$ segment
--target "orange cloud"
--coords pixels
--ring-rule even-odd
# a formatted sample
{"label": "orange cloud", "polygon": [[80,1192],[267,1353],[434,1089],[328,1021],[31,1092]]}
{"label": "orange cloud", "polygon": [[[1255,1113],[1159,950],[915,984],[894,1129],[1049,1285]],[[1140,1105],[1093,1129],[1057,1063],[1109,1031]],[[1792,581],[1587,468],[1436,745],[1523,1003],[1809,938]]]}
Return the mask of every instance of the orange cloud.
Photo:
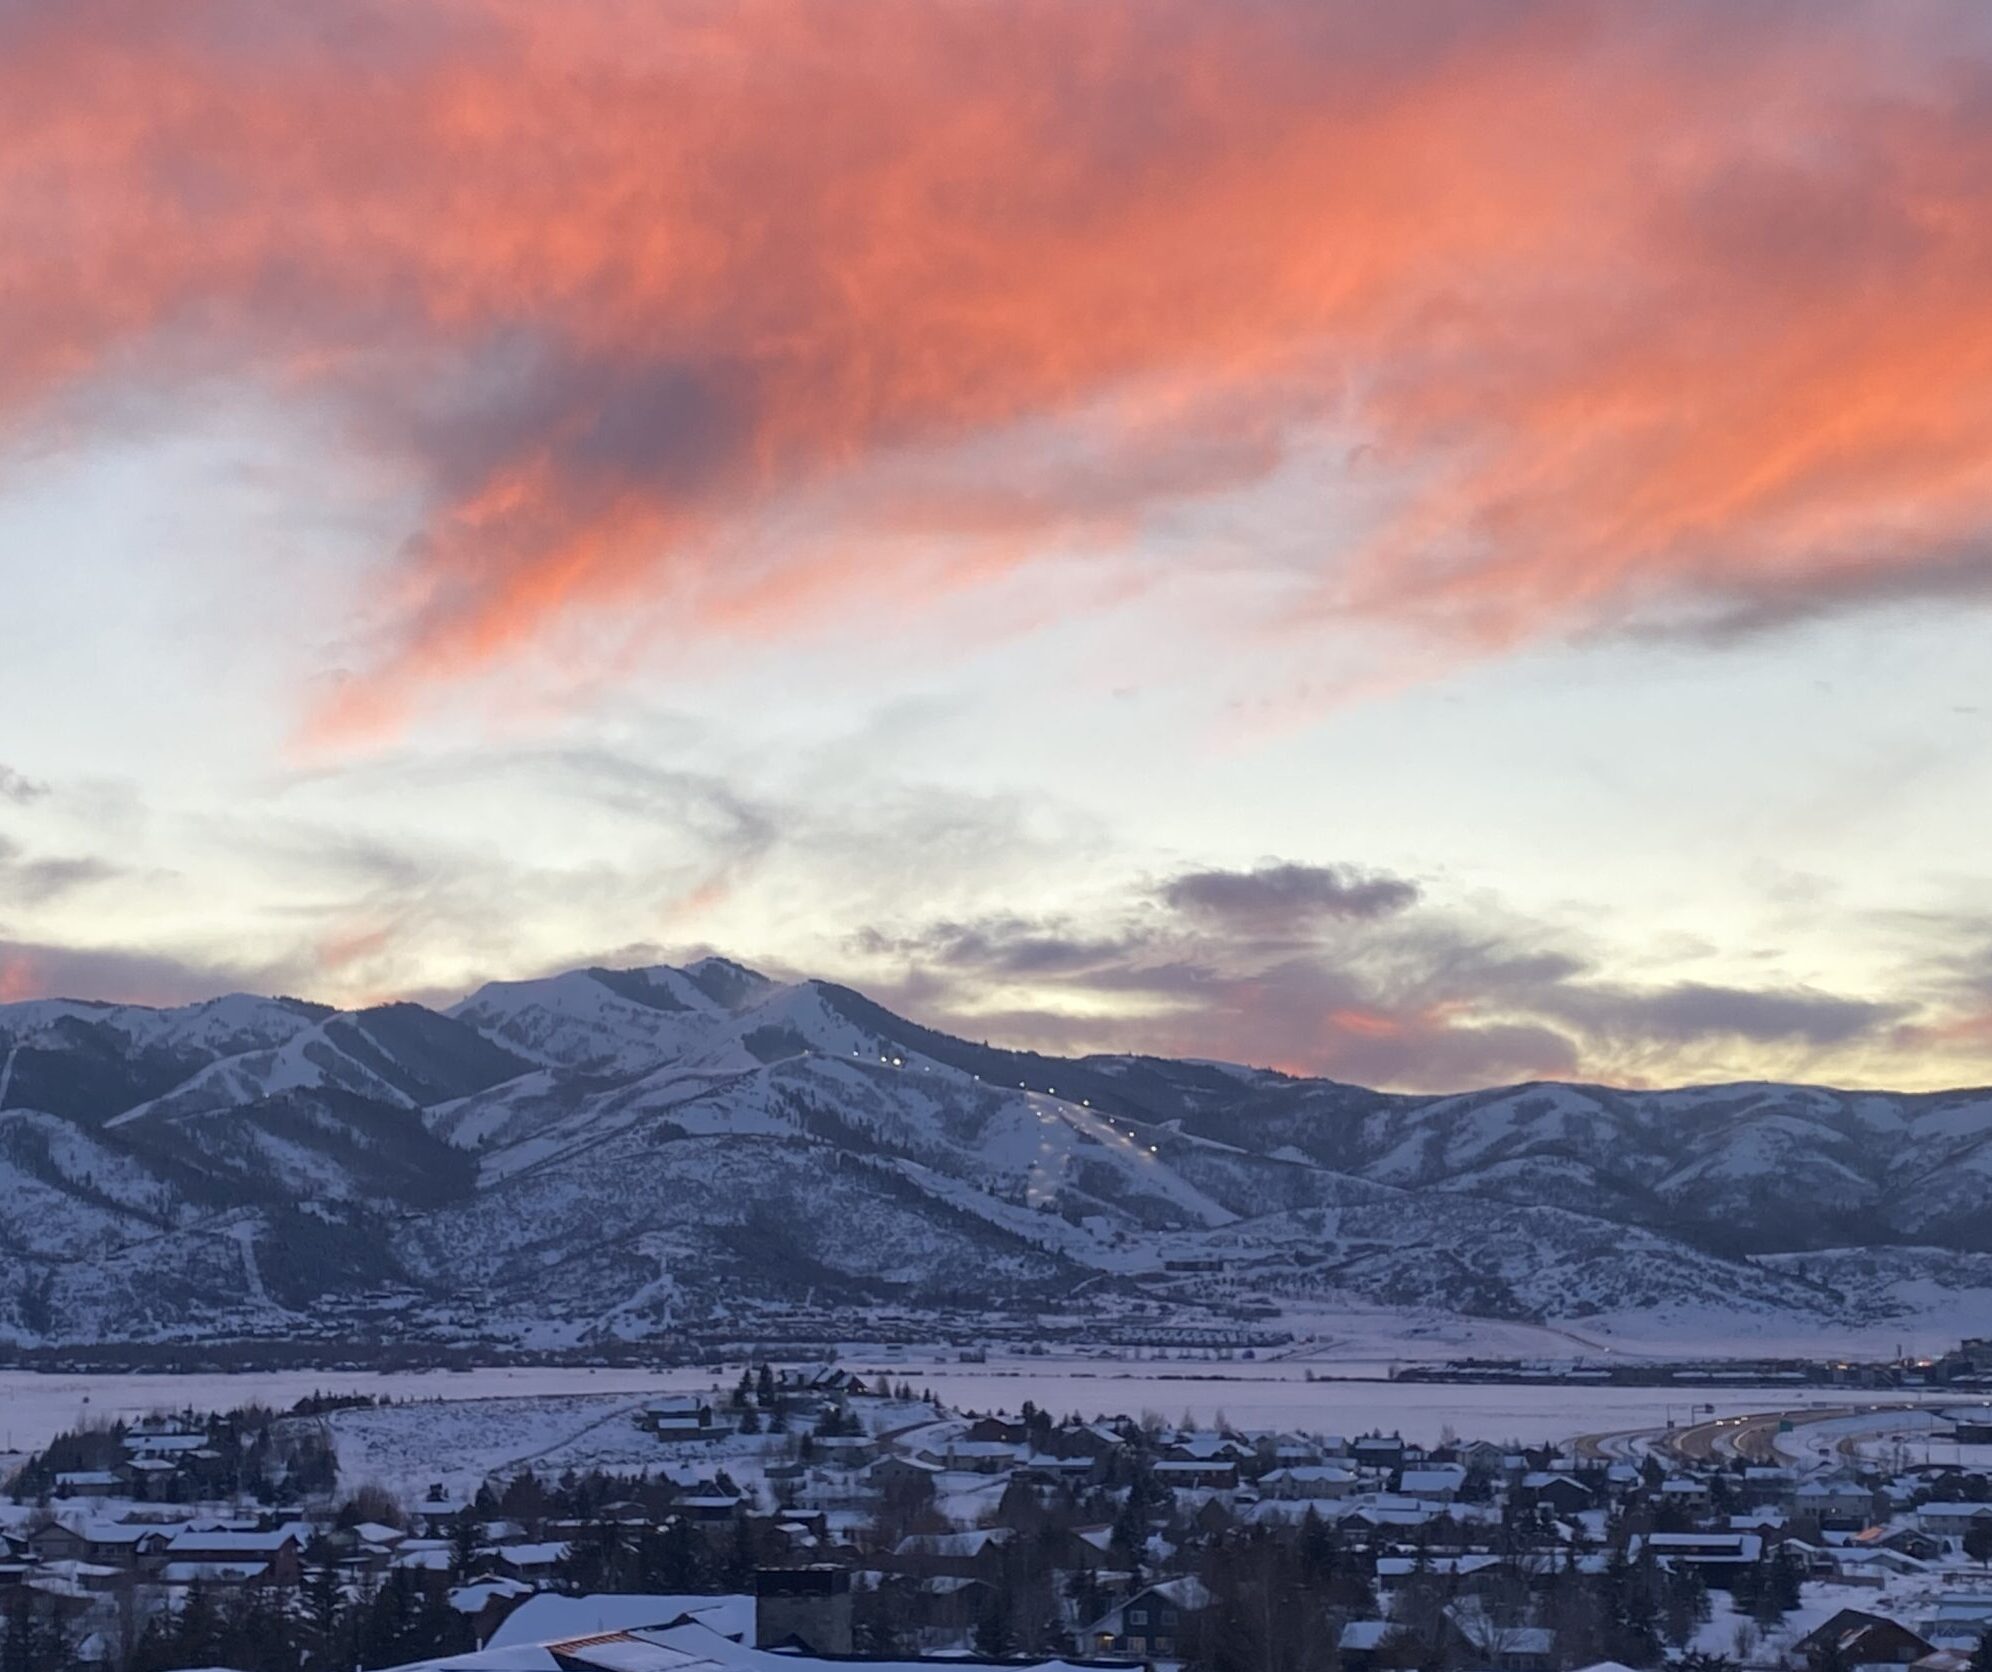
{"label": "orange cloud", "polygon": [[21,954],[9,954],[0,958],[0,1004],[12,1003],[39,996],[39,984],[34,970],[26,956]]}
{"label": "orange cloud", "polygon": [[[772,633],[869,591],[963,585],[1077,540],[1131,538],[1149,507],[1262,481],[1300,436],[1353,423],[1404,493],[1382,534],[1347,551],[1323,536],[1316,609],[1412,619],[1478,649],[1620,622],[1731,630],[1864,600],[1985,588],[1981,538],[1992,509],[1992,88],[1984,27],[1964,0],[1904,6],[1880,32],[1856,6],[1429,5],[1093,0],[623,3],[332,0],[304,11],[222,0],[172,7],[75,0],[9,8],[0,39],[0,426],[41,421],[67,397],[217,374],[254,379],[339,412],[357,445],[413,462],[432,491],[427,523],[407,542],[393,638],[317,719],[328,736],[390,726],[424,684],[490,666],[572,613],[667,599],[689,630]],[[1006,433],[1048,422],[1089,434],[1089,472],[1001,456]],[[799,531],[773,513],[799,497],[836,515]]]}

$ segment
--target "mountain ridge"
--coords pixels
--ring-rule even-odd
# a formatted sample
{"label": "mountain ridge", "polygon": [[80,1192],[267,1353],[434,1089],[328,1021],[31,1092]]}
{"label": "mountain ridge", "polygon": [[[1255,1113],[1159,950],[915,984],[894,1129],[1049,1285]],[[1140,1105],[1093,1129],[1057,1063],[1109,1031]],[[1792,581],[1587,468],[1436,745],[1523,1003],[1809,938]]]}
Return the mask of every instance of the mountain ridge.
{"label": "mountain ridge", "polygon": [[1889,1093],[1753,1082],[1652,1091],[1542,1081],[1431,1097],[1228,1064],[1111,1053],[1064,1059],[975,1043],[914,1023],[831,981],[782,982],[715,957],[683,967],[591,968],[484,986],[442,1011],[404,1002],[352,1011],[242,994],[166,1010],[36,999],[0,1009],[0,1339],[26,1343],[298,1334],[355,1327],[414,1338],[544,1341],[654,1335],[793,1309],[981,1305],[993,1314],[1057,1307],[1074,1290],[1126,1315],[1257,1316],[1337,1301],[1550,1322],[1731,1315],[1748,1326],[1866,1327],[1992,1298],[1992,1091]]}

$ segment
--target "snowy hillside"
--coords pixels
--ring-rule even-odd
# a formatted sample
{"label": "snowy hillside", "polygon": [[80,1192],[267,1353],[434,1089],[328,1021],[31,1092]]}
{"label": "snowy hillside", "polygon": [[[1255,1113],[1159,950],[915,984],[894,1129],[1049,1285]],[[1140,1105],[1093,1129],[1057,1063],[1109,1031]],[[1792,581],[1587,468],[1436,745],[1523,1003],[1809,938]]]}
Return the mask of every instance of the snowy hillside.
{"label": "snowy hillside", "polygon": [[372,1333],[530,1339],[640,1336],[751,1309],[868,1305],[1032,1310],[1077,1292],[1102,1311],[1195,1305],[1259,1312],[1341,1299],[1555,1323],[1729,1315],[1748,1327],[1869,1326],[1992,1298],[1992,1094],[1891,1095],[1757,1084],[1642,1094],[1551,1084],[1420,1099],[1217,1063],[1116,1056],[1061,1060],[976,1045],[910,1023],[832,983],[783,984],[715,958],[682,969],[590,970],[484,987],[445,1014],[402,1003],[345,1014],[295,1000],[234,996],[173,1010],[42,1001],[0,1007],[0,1338],[36,1342],[305,1332],[360,1323]]}

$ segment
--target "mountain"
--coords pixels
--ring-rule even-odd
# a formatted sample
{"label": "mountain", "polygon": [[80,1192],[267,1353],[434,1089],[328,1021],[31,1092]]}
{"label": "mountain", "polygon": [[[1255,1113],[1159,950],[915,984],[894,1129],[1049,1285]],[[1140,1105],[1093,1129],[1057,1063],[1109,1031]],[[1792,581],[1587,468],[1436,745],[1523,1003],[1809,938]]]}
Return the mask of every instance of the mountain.
{"label": "mountain", "polygon": [[831,982],[779,983],[724,959],[677,968],[594,969],[486,986],[445,1013],[403,1003],[355,1011],[237,995],[172,1010],[42,1000],[0,1007],[0,1339],[31,1343],[263,1336],[553,1342],[784,1325],[864,1307],[1129,1320],[1266,1318],[1284,1310],[1379,1305],[1582,1328],[1587,1339],[1721,1328],[1765,1336],[1955,1321],[1992,1298],[1992,1093],[1886,1094],[1758,1084],[1644,1093],[1549,1083],[1423,1098],[1215,1063],[1123,1056],[1058,1059],[975,1044],[914,1024]]}

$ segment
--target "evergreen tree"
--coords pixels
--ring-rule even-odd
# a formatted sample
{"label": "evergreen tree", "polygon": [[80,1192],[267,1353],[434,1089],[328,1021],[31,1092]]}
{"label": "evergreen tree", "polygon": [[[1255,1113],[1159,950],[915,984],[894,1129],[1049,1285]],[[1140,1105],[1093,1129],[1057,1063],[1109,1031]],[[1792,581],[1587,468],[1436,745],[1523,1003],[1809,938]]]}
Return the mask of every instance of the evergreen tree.
{"label": "evergreen tree", "polygon": [[482,1539],[481,1525],[473,1513],[465,1511],[454,1518],[450,1528],[451,1572],[459,1583],[472,1576],[479,1564]]}
{"label": "evergreen tree", "polygon": [[313,1569],[306,1579],[303,1598],[304,1612],[313,1659],[318,1665],[333,1665],[341,1609],[344,1601],[335,1570],[329,1563]]}

